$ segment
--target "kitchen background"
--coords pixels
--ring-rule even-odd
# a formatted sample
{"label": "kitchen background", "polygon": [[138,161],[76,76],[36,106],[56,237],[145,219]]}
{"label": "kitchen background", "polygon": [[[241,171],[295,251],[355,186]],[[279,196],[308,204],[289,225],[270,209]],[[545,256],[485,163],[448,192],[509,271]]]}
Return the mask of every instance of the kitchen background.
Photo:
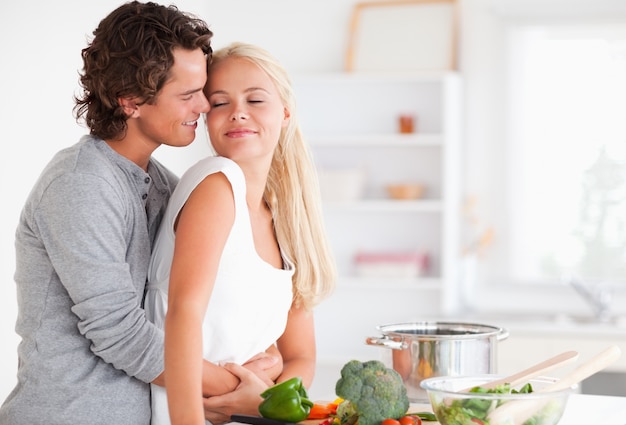
{"label": "kitchen background", "polygon": [[[360,196],[367,202],[341,203],[328,194],[328,225],[342,275],[336,294],[317,309],[319,368],[333,368],[350,358],[370,359],[387,355],[385,351],[365,344],[365,337],[377,335],[376,325],[419,320],[474,320],[509,328],[511,336],[500,344],[499,371],[506,372],[557,352],[576,348],[585,357],[615,342],[626,352],[626,305],[623,287],[589,286],[593,296],[582,296],[569,284],[518,283],[501,269],[526,268],[511,261],[545,241],[530,238],[534,229],[510,224],[518,209],[533,193],[511,192],[505,182],[529,181],[538,173],[525,174],[524,151],[505,150],[506,143],[524,132],[514,128],[504,103],[525,89],[509,76],[525,78],[521,59],[510,60],[505,37],[524,24],[566,24],[582,21],[610,29],[618,47],[614,56],[624,59],[626,4],[619,0],[458,0],[456,72],[394,73],[376,77],[344,75],[354,1],[350,0],[180,0],[174,4],[205,19],[215,32],[215,48],[236,40],[252,42],[268,48],[290,71],[298,89],[304,130],[308,133],[326,177],[340,170],[365,179]],[[3,401],[15,383],[17,334],[13,331],[17,312],[13,275],[14,263],[13,234],[22,204],[42,168],[56,151],[77,141],[84,131],[72,118],[72,96],[77,88],[80,52],[96,23],[121,2],[115,0],[50,2],[35,0],[0,4],[2,55],[0,122],[6,151],[0,158],[3,213],[0,228],[0,397]],[[572,153],[576,128],[584,128],[585,117],[567,116],[560,138],[571,143],[551,157],[551,147],[543,143],[532,157],[544,158],[542,175],[563,174],[576,157]],[[208,152],[206,136],[199,130],[195,144],[183,149],[160,148],[157,157],[179,174]],[[387,203],[386,184],[417,179],[427,187],[422,201]],[[404,254],[405,264],[421,265],[425,253],[430,260],[428,269],[393,268],[394,278],[378,278],[382,268],[367,269],[382,253]],[[625,393],[626,358],[613,365],[603,382],[589,383],[589,391]],[[537,193],[547,194],[538,206],[549,216],[565,204],[567,182],[555,188],[539,179]],[[416,134],[396,138],[395,118],[408,110],[417,115]],[[389,42],[379,63],[410,54],[403,43]],[[596,319],[590,300],[600,287],[608,315]],[[600,105],[585,103],[575,89],[565,94],[579,110],[598,110]],[[397,19],[377,20],[379,34],[393,33],[398,26]],[[614,109],[615,121],[625,121],[626,108],[619,104]],[[592,137],[605,136],[605,123],[590,130]],[[355,271],[353,258],[359,251],[365,261]],[[626,131],[617,129],[612,136],[623,140]],[[621,236],[620,222],[610,230]],[[622,87],[612,86],[611,92],[622,93]],[[541,113],[549,117],[559,111],[549,110]],[[571,76],[572,67],[557,77]],[[329,382],[316,381],[318,389]],[[512,63],[516,72],[506,73]],[[536,30],[529,39],[540,38]]]}

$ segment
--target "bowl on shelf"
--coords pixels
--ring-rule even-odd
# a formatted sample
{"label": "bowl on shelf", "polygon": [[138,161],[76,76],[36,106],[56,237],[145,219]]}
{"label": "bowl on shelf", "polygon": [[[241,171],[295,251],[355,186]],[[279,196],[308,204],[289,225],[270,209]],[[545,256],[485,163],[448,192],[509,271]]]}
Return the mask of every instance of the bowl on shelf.
{"label": "bowl on shelf", "polygon": [[349,202],[358,200],[363,197],[365,186],[366,175],[365,171],[359,168],[342,168],[338,169],[323,169],[319,170],[318,174],[321,196],[323,201],[344,202]]}
{"label": "bowl on shelf", "polygon": [[418,199],[422,197],[425,191],[425,186],[421,184],[417,183],[399,183],[397,184],[390,184],[386,186],[386,191],[390,198],[398,200],[413,200]]}
{"label": "bowl on shelf", "polygon": [[566,406],[570,394],[574,391],[574,387],[563,390],[541,392],[541,389],[557,381],[553,378],[541,377],[532,378],[520,386],[514,387],[514,391],[520,391],[521,387],[528,384],[532,387],[532,392],[520,393],[505,390],[501,393],[470,392],[468,389],[483,385],[502,376],[487,374],[471,376],[444,376],[425,379],[421,383],[421,387],[426,391],[434,413],[440,425],[479,424],[500,425],[521,425],[525,424],[542,425],[554,425],[558,424]]}

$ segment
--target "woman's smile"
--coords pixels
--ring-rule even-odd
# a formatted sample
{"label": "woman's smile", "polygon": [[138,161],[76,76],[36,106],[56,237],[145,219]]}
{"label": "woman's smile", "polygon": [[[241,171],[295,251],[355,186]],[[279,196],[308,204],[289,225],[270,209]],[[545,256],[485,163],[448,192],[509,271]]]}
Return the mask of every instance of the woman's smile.
{"label": "woman's smile", "polygon": [[238,128],[227,131],[225,135],[228,137],[234,138],[238,138],[245,137],[251,135],[255,135],[257,132],[253,130],[246,128]]}

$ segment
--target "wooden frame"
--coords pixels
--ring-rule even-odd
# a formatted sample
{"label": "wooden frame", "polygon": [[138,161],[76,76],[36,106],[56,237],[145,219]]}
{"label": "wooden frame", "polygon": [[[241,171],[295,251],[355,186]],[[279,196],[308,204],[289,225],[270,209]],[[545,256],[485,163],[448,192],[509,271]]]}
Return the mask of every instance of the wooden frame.
{"label": "wooden frame", "polygon": [[457,40],[457,0],[390,0],[358,3],[354,5],[350,24],[348,46],[345,66],[347,71],[408,71],[456,69]]}

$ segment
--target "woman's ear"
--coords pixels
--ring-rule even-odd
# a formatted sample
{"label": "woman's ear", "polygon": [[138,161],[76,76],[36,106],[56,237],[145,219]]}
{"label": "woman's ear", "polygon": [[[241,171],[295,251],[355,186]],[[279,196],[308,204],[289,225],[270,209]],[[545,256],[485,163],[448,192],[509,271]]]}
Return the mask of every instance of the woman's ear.
{"label": "woman's ear", "polygon": [[134,118],[139,116],[139,109],[135,98],[121,98],[121,97],[117,100],[124,110],[125,113],[128,118]]}
{"label": "woman's ear", "polygon": [[288,124],[290,120],[290,115],[291,117],[290,111],[286,108],[284,108],[284,112],[283,127],[286,127]]}

